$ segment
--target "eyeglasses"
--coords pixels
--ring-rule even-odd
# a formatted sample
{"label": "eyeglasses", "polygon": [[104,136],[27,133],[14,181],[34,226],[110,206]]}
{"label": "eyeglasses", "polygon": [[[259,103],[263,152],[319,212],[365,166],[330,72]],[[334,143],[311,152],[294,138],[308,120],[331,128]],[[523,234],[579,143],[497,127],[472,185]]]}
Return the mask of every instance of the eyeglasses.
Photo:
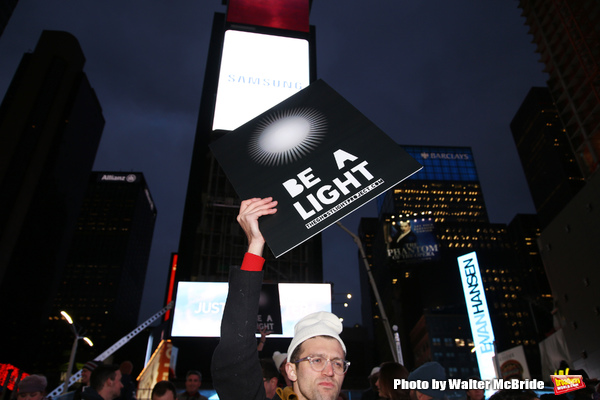
{"label": "eyeglasses", "polygon": [[328,361],[332,366],[333,372],[339,375],[342,375],[346,373],[350,365],[349,361],[338,358],[330,359],[318,356],[308,356],[293,362],[297,364],[304,361],[308,361],[312,369],[316,372],[321,372],[326,368]]}

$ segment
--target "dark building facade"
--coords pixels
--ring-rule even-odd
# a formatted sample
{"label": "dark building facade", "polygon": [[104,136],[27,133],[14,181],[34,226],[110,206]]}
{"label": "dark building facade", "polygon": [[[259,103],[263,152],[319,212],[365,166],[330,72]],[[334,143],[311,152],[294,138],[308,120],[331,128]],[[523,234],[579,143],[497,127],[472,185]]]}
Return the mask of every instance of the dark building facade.
{"label": "dark building facade", "polygon": [[522,9],[541,60],[546,66],[545,70],[549,76],[548,85],[575,156],[584,177],[588,177],[598,169],[600,152],[600,54],[597,49],[600,45],[600,33],[597,28],[600,23],[600,5],[597,1],[581,0],[561,0],[549,2],[542,0],[520,0],[519,7]]}
{"label": "dark building facade", "polygon": [[0,309],[2,353],[4,360],[26,371],[32,371],[33,361],[30,355],[40,353],[41,342],[39,336],[50,312],[51,300],[55,295],[67,256],[82,200],[104,125],[101,106],[83,70],[85,58],[76,38],[66,32],[44,31],[33,53],[25,53],[0,107],[0,303],[4,306]]}
{"label": "dark building facade", "polygon": [[7,25],[18,2],[18,0],[0,0],[0,37]]}
{"label": "dark building facade", "polygon": [[[45,332],[43,341],[45,358],[41,370],[50,371],[57,366],[57,360],[68,361],[73,337],[65,321],[61,320],[60,311],[65,310],[95,344],[91,349],[81,342],[76,361],[83,363],[96,357],[136,327],[140,308],[157,212],[143,173],[103,172],[93,172],[90,176],[64,271],[55,297],[52,303],[53,310],[49,317],[49,327]],[[141,347],[136,364],[140,369],[143,362],[144,347]]]}
{"label": "dark building facade", "polygon": [[535,87],[530,90],[512,121],[510,125],[513,136],[533,200],[539,220],[543,227],[549,224],[552,220],[583,186],[584,180],[574,156],[572,150],[549,89],[542,87]]}
{"label": "dark building facade", "polygon": [[594,284],[598,279],[597,267],[598,253],[597,241],[600,218],[596,207],[600,185],[598,163],[600,144],[600,43],[600,2],[584,0],[561,1],[520,0],[519,4],[545,69],[549,76],[548,85],[574,156],[586,183],[542,231],[538,243],[544,266],[552,291],[554,306],[555,326],[558,331],[554,337],[568,349],[568,354],[554,357],[550,353],[546,354],[545,373],[551,373],[563,358],[574,368],[584,369],[592,377],[600,377],[600,349],[597,339],[600,324],[597,288]]}
{"label": "dark building facade", "polygon": [[[423,351],[412,347],[410,332],[422,322],[423,314],[438,312],[442,309],[452,308],[454,314],[466,316],[465,302],[456,257],[476,251],[478,259],[497,344],[500,351],[523,344],[532,362],[538,363],[536,351],[538,341],[526,298],[520,268],[515,263],[516,258],[507,225],[489,222],[472,152],[469,147],[413,146],[401,146],[423,165],[423,169],[386,193],[379,201],[379,226],[376,232],[371,231],[373,270],[391,325],[398,325],[406,365],[415,367],[425,360]],[[456,377],[465,378],[471,375],[460,375],[471,367],[464,365],[446,373]],[[452,339],[452,347],[463,342],[454,339],[470,339],[470,331],[453,338],[450,331],[445,337]],[[403,234],[405,226],[409,226],[416,238],[415,242],[398,245],[411,235]],[[371,311],[374,322],[381,317],[374,306]],[[380,340],[381,330],[376,327],[374,336]],[[385,360],[386,350],[376,349]]]}

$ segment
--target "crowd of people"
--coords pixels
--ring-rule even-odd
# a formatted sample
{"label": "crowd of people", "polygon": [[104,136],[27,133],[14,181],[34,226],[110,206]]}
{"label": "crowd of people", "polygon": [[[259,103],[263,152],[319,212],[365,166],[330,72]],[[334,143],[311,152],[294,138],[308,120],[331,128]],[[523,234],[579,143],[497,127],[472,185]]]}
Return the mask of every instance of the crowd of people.
{"label": "crowd of people", "polygon": [[[275,351],[271,357],[259,358],[268,332],[263,329],[258,345],[255,335],[264,260],[262,254],[265,243],[258,224],[259,217],[276,213],[277,202],[270,198],[253,198],[242,202],[237,220],[248,238],[248,248],[241,266],[232,268],[229,277],[229,289],[221,324],[221,339],[212,357],[211,369],[213,386],[221,400],[343,400],[349,398],[342,390],[343,381],[350,364],[346,357],[346,346],[341,338],[342,324],[339,318],[330,312],[318,312],[307,315],[296,324],[293,337],[286,353]],[[361,396],[361,400],[446,400],[444,390],[432,386],[399,388],[395,385],[398,381],[417,382],[446,381],[445,368],[437,362],[428,362],[411,371],[396,362],[386,362],[372,370],[368,379],[371,385]],[[135,383],[131,377],[131,364],[112,365],[90,362],[85,364],[82,373],[82,388],[73,392],[73,400],[135,400]],[[209,400],[200,394],[202,375],[199,371],[187,371],[184,390],[180,394],[172,382],[163,380],[155,384],[151,393],[151,400]],[[30,375],[19,382],[17,394],[18,400],[44,400],[47,381],[42,375]],[[518,390],[500,390],[488,400],[540,400],[535,392]],[[464,393],[464,400],[484,400],[484,390],[472,389]]]}

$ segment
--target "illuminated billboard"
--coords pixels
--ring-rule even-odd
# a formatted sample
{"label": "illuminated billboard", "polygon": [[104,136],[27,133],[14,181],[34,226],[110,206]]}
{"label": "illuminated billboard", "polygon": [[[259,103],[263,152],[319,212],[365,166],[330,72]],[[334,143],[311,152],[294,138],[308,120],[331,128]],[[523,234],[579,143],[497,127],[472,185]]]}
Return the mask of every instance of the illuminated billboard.
{"label": "illuminated billboard", "polygon": [[[228,282],[179,282],[174,312],[172,330],[172,336],[189,337],[219,337],[221,320],[228,292]],[[279,304],[269,306],[269,310],[275,309],[280,310],[280,315],[264,312],[264,294],[269,293],[269,290],[263,290],[257,321],[257,328],[280,318],[281,333],[272,334],[268,337],[293,338],[295,324],[303,317],[313,312],[320,311],[326,311],[331,312],[331,284],[280,283],[271,285],[278,288],[279,296]],[[271,325],[267,325],[267,330],[273,330]]]}
{"label": "illuminated billboard", "polygon": [[307,40],[295,38],[247,32],[229,30],[225,32],[213,123],[213,130],[234,130],[309,85],[310,81],[309,58],[309,44]]}
{"label": "illuminated billboard", "polygon": [[439,258],[440,247],[435,232],[435,226],[432,218],[423,218],[407,219],[395,218],[391,217],[387,218],[384,224],[384,238],[386,245],[388,259],[400,263],[405,263],[429,261]]}
{"label": "illuminated billboard", "polygon": [[472,252],[464,255],[457,258],[462,285],[465,298],[467,311],[469,318],[481,380],[487,380],[496,378],[493,358],[495,354],[494,343],[495,339],[485,294],[485,290],[481,276],[476,253]]}

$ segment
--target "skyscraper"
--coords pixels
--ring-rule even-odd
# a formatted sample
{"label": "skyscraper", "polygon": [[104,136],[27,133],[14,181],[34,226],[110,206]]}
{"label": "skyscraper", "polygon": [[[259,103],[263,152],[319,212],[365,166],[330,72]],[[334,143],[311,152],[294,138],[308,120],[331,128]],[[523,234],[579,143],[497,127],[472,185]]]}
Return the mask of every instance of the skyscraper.
{"label": "skyscraper", "polygon": [[600,153],[600,54],[597,50],[600,45],[600,33],[597,28],[600,23],[600,5],[597,1],[577,0],[559,0],[550,2],[542,0],[520,0],[519,5],[522,9],[542,62],[547,66],[545,70],[549,75],[548,86],[550,90],[583,176],[587,178],[598,169]]}
{"label": "skyscraper", "polygon": [[[314,30],[308,24],[309,0],[296,0],[284,3],[270,0],[267,6],[244,0],[229,1],[227,15],[219,14],[215,15],[201,102],[180,240],[177,280],[226,281],[230,265],[240,265],[246,248],[246,238],[235,221],[240,200],[208,148],[210,142],[247,121],[249,117],[240,118],[236,125],[231,123],[264,99],[269,106],[256,113],[263,112],[286,97],[271,97],[278,91],[288,97],[296,92],[291,91],[283,92],[283,80],[309,83],[315,80]],[[266,248],[265,280],[276,282],[322,282],[321,240],[319,235],[276,259]],[[298,42],[307,50],[299,56],[305,64],[300,72],[295,72],[293,66],[282,68],[280,63],[285,57],[278,54]],[[247,91],[263,87],[270,93],[248,97],[242,101],[243,107],[235,108],[231,103],[240,103],[240,96],[244,96]],[[236,59],[243,53],[241,47],[253,49],[253,59]],[[274,63],[266,59],[267,54],[276,55],[278,69],[269,71]],[[253,71],[243,68],[246,63],[252,63]],[[272,76],[279,76],[277,80],[270,81]]]}
{"label": "skyscraper", "polygon": [[18,0],[0,0],[0,37],[2,34],[9,21],[12,14],[17,4]]}
{"label": "skyscraper", "polygon": [[[565,129],[567,137],[585,181],[584,185],[543,230],[538,240],[539,249],[552,291],[555,307],[556,327],[565,339],[568,355],[563,357],[575,368],[584,368],[591,377],[600,374],[600,345],[597,340],[597,333],[600,329],[600,304],[597,300],[599,274],[597,266],[598,254],[597,238],[599,234],[600,216],[597,211],[600,188],[600,176],[597,171],[600,149],[600,54],[598,50],[600,43],[600,5],[597,1],[575,0],[560,0],[549,2],[538,0],[521,0],[519,4],[549,76],[548,85]],[[551,372],[560,362],[559,358],[544,366],[546,373]]]}
{"label": "skyscraper", "polygon": [[512,133],[539,219],[543,227],[549,224],[552,220],[583,186],[584,180],[574,156],[564,128],[559,118],[558,112],[549,90],[544,87],[535,87],[530,90],[512,121],[510,125]]}
{"label": "skyscraper", "polygon": [[[176,281],[227,281],[230,266],[241,265],[247,246],[247,239],[236,221],[241,200],[210,151],[209,144],[297,92],[288,88],[289,82],[303,82],[293,87],[305,87],[316,79],[315,40],[314,28],[309,25],[310,0],[301,0],[256,2],[247,0],[229,0],[227,14],[216,13],[213,20],[211,39],[203,85],[179,245],[176,277]],[[268,282],[323,282],[321,240],[318,235],[277,258],[265,247],[264,279]],[[174,345],[179,347],[178,372],[185,373],[186,367],[203,368],[205,383],[210,384],[209,359],[216,342],[210,339],[197,339],[173,338]],[[202,365],[197,366],[198,358],[202,358]]]}
{"label": "skyscraper", "polygon": [[[39,370],[50,371],[62,362],[67,362],[72,339],[65,322],[60,320],[60,311],[65,309],[95,345],[93,350],[82,344],[78,351],[78,361],[84,362],[101,353],[137,326],[151,244],[157,212],[143,173],[103,172],[92,172],[90,176],[64,271],[55,297],[52,303],[53,308],[49,320],[49,328],[45,332],[43,342],[45,348],[40,358],[46,363]],[[143,345],[136,364],[142,366],[144,350]]]}
{"label": "skyscraper", "polygon": [[4,359],[27,371],[33,363],[29,354],[39,351],[39,330],[46,318],[64,266],[82,200],[104,125],[101,106],[83,70],[85,59],[77,39],[67,32],[44,31],[33,53],[25,53],[0,107],[0,304],[0,319],[3,323],[0,336]]}

